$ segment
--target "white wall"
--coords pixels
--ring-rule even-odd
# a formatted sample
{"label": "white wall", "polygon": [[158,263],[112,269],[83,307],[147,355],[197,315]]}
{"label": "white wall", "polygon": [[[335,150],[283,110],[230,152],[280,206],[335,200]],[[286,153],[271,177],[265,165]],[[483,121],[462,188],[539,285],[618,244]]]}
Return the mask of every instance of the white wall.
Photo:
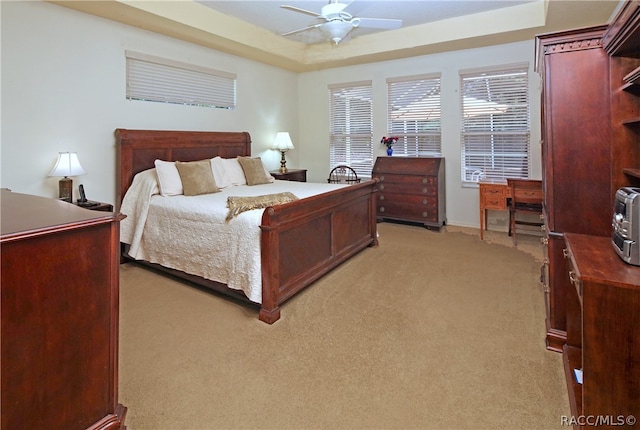
{"label": "white wall", "polygon": [[[479,223],[478,198],[478,188],[463,188],[461,179],[460,132],[459,71],[472,68],[529,62],[530,76],[531,126],[532,178],[537,179],[541,177],[540,133],[540,79],[534,71],[534,41],[529,41],[476,49],[448,52],[405,59],[325,70],[301,74],[299,80],[299,146],[304,166],[310,170],[309,180],[322,181],[329,167],[329,114],[328,109],[329,103],[328,84],[372,80],[373,90],[373,105],[374,137],[381,137],[386,134],[386,78],[407,76],[429,73],[441,73],[442,127],[442,150],[446,163],[446,213],[449,224],[477,227]],[[507,225],[507,213],[489,213],[490,228],[504,229]],[[379,144],[377,155],[385,155],[385,147]]]}
{"label": "white wall", "polygon": [[[478,227],[478,189],[461,187],[460,164],[458,70],[476,67],[528,62],[533,71],[534,41],[485,48],[443,53],[400,60],[297,74],[40,1],[26,2],[0,2],[2,49],[1,92],[2,110],[0,186],[10,188],[17,192],[56,197],[58,178],[47,178],[59,151],[77,151],[87,175],[74,178],[74,187],[83,182],[90,199],[115,203],[115,144],[113,132],[116,128],[240,131],[250,131],[253,140],[252,151],[274,169],[279,166],[279,153],[268,149],[276,131],[290,131],[295,147],[287,156],[289,167],[307,168],[309,181],[325,182],[329,169],[328,132],[328,84],[372,79],[374,95],[374,136],[384,136],[386,125],[386,78],[435,72],[442,72],[443,134],[443,154],[446,158],[447,216],[449,224]],[[234,111],[125,100],[125,49],[228,71],[238,75],[238,108]],[[539,79],[531,72],[532,155],[532,178],[540,178],[540,160]],[[489,219],[499,228],[505,228],[505,213]],[[379,156],[385,148],[379,146]]]}
{"label": "white wall", "polygon": [[[53,197],[58,195],[58,178],[47,177],[60,151],[76,151],[87,174],[73,178],[77,197],[77,184],[84,183],[88,198],[113,203],[116,197],[115,183],[116,159],[114,132],[116,128],[238,131],[249,131],[252,137],[252,153],[260,156],[274,169],[279,166],[279,152],[268,150],[276,131],[289,130],[293,139],[297,139],[297,90],[295,73],[240,58],[47,3],[25,1],[21,2],[1,2],[2,74],[1,186],[17,192]],[[235,111],[125,100],[125,49],[236,73],[238,77],[238,107]],[[291,166],[297,165],[299,153],[292,151],[288,156]]]}

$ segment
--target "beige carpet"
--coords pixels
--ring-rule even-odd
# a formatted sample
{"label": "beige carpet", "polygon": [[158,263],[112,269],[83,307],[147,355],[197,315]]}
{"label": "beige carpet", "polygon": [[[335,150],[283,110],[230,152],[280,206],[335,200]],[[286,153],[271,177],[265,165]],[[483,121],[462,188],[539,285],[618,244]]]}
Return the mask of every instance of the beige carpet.
{"label": "beige carpet", "polygon": [[560,354],[545,350],[544,299],[538,279],[541,255],[539,237],[519,236],[518,250],[504,233],[488,232],[485,241],[480,241],[477,230],[449,227],[439,234],[416,226],[380,223],[380,247],[366,249],[282,306],[282,319],[270,327],[257,319],[257,310],[128,263],[121,268],[120,401],[128,408],[127,423],[129,430],[292,429],[561,429],[561,416],[570,414]]}

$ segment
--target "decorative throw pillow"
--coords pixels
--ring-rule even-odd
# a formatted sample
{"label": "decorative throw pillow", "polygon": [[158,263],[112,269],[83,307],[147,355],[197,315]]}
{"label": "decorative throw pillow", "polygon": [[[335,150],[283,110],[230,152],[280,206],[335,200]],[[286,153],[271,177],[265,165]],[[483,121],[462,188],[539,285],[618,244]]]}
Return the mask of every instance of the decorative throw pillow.
{"label": "decorative throw pillow", "polygon": [[175,161],[176,166],[181,178],[185,196],[192,196],[204,194],[215,193],[220,191],[217,186],[214,179],[212,170],[210,160],[200,160],[202,161],[186,162]]}
{"label": "decorative throw pillow", "polygon": [[238,157],[238,161],[243,169],[246,179],[247,185],[254,185],[270,183],[269,176],[265,173],[265,169],[260,158]]}
{"label": "decorative throw pillow", "polygon": [[183,194],[183,187],[180,175],[174,162],[171,162],[159,160],[155,160],[154,164],[156,168],[156,172],[158,179],[160,194],[164,196],[180,195]]}

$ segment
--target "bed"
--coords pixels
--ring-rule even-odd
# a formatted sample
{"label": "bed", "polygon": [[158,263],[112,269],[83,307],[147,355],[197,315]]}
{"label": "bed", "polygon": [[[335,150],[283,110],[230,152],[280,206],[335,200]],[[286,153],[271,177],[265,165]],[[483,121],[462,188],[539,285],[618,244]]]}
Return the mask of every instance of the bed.
{"label": "bed", "polygon": [[[370,180],[358,184],[346,186],[290,202],[266,207],[259,216],[259,248],[261,296],[258,304],[250,300],[244,292],[230,288],[225,284],[188,272],[143,261],[138,261],[197,284],[259,306],[259,319],[271,325],[281,317],[280,306],[288,299],[340,264],[367,247],[379,245],[377,241],[375,187],[378,180]],[[245,132],[167,131],[119,129],[115,131],[117,151],[118,204],[122,201],[137,174],[153,168],[155,160],[190,162],[218,157],[227,158],[251,156],[251,136]],[[122,261],[131,261],[126,244],[122,244]]]}

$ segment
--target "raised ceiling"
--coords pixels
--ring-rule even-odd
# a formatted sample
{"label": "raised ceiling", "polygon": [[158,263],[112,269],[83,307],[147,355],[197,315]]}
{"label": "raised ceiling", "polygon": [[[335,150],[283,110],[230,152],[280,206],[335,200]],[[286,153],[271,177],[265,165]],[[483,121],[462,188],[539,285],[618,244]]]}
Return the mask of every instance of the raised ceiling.
{"label": "raised ceiling", "polygon": [[197,0],[132,1],[118,0],[94,1],[69,1],[51,0],[56,4],[222,51],[298,72],[395,59],[446,51],[471,48],[533,39],[536,34],[595,25],[606,24],[619,5],[618,0],[506,0],[492,1],[470,0],[387,0],[380,1],[344,0],[350,13],[355,16],[402,19],[404,24],[400,29],[383,31],[357,28],[352,31],[350,40],[336,45],[321,41],[317,30],[284,37],[280,33],[305,27],[317,21],[311,16],[280,8],[284,4],[318,12],[327,2],[314,0],[304,1],[278,1],[268,0],[246,1]]}

